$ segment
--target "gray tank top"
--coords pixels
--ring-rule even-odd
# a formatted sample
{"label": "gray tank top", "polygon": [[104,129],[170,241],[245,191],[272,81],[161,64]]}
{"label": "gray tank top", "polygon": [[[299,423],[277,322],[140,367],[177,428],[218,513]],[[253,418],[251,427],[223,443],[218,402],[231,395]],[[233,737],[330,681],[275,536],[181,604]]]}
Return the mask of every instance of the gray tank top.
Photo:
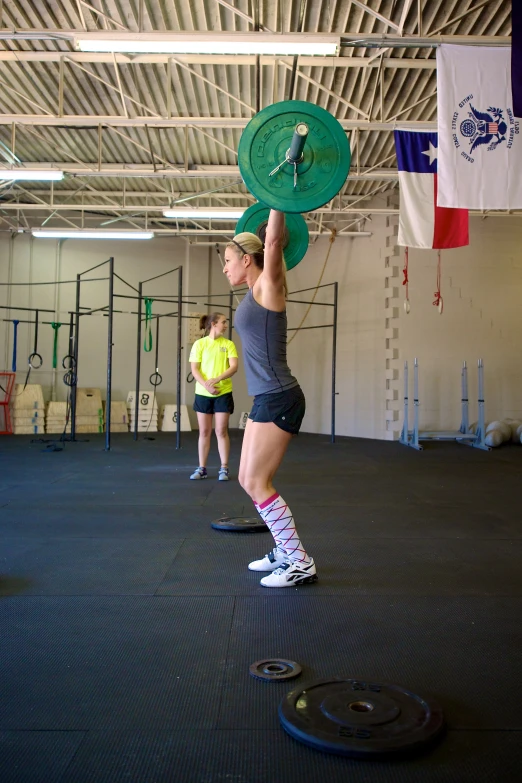
{"label": "gray tank top", "polygon": [[234,325],[241,339],[243,351],[243,357],[249,395],[254,396],[266,393],[276,393],[298,386],[298,381],[291,373],[287,363],[287,320],[286,311],[277,312],[266,309],[256,302],[251,288],[236,310]]}

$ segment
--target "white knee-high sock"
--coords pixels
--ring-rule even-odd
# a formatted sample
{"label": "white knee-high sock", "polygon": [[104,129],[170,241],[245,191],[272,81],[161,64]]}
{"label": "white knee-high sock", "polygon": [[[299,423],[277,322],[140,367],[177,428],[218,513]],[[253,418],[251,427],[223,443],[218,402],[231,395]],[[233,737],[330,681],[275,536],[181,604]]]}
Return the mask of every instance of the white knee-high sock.
{"label": "white knee-high sock", "polygon": [[309,562],[310,560],[298,536],[292,514],[282,497],[277,492],[261,504],[256,504],[256,508],[269,529],[274,538],[277,547],[280,551],[284,551],[290,560],[302,562]]}

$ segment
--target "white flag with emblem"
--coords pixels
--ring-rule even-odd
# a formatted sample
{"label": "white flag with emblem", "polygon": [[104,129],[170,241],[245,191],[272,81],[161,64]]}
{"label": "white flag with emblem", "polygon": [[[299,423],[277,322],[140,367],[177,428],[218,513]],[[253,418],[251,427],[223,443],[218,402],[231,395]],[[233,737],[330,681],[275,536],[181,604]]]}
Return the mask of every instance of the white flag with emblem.
{"label": "white flag with emblem", "polygon": [[522,209],[522,138],[518,122],[513,113],[511,86],[511,53],[509,48],[443,45],[437,51],[438,163],[438,206],[484,210],[491,209]]}

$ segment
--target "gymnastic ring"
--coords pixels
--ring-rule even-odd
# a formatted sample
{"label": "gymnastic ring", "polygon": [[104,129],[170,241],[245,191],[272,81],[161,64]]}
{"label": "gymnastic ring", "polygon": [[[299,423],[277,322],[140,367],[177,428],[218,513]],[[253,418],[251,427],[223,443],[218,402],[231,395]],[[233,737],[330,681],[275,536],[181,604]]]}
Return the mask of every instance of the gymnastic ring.
{"label": "gymnastic ring", "polygon": [[70,369],[65,373],[63,377],[63,381],[66,386],[71,387],[76,386],[77,380],[76,374]]}
{"label": "gymnastic ring", "polygon": [[155,387],[159,386],[162,382],[162,377],[160,373],[156,372],[150,375],[149,381],[151,385]]}
{"label": "gymnastic ring", "polygon": [[[43,362],[42,356],[38,353],[37,352],[33,352],[28,358],[28,363],[32,370],[33,369],[38,369],[42,366]],[[39,359],[39,363],[35,365],[35,359]]]}
{"label": "gymnastic ring", "polygon": [[[76,361],[74,356],[70,354],[65,356],[62,360],[62,368],[66,370],[72,370],[76,368]],[[69,360],[68,364],[66,365],[67,360]]]}
{"label": "gymnastic ring", "polygon": [[189,372],[186,378],[186,382],[189,383],[195,382],[194,381],[195,379],[192,372]]}

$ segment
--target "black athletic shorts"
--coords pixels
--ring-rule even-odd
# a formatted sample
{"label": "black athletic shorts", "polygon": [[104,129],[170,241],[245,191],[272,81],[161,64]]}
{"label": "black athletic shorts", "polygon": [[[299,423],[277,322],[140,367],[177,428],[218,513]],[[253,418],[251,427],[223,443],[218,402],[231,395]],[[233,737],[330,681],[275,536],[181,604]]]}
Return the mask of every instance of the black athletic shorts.
{"label": "black athletic shorts", "polygon": [[232,392],[213,397],[208,397],[204,395],[196,394],[193,406],[193,410],[196,412],[200,412],[205,414],[224,413],[232,414],[234,411],[234,402]]}
{"label": "black athletic shorts", "polygon": [[255,396],[249,418],[256,422],[273,422],[281,429],[292,434],[298,434],[306,409],[305,397],[299,385],[288,390],[280,392],[260,394]]}

